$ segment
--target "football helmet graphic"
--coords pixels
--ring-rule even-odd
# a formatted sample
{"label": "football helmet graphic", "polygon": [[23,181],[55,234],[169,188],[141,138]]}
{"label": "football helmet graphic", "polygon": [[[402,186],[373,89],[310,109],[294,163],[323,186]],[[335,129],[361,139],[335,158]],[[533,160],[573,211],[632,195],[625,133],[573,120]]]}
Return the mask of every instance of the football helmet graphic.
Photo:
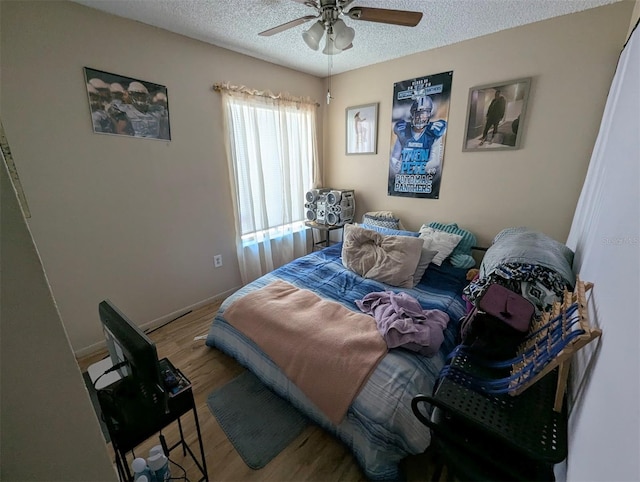
{"label": "football helmet graphic", "polygon": [[110,84],[109,89],[113,98],[116,99],[123,100],[125,96],[125,90],[121,84],[116,82]]}
{"label": "football helmet graphic", "polygon": [[91,83],[87,83],[86,85],[89,96],[90,106],[91,110],[94,111],[104,109],[104,107],[101,101],[101,97],[98,91]]}
{"label": "football helmet graphic", "polygon": [[153,95],[152,103],[154,104],[161,105],[165,107],[167,106],[167,99],[166,95],[162,92],[156,92],[154,96]]}
{"label": "football helmet graphic", "polygon": [[88,83],[90,84],[99,91],[102,89],[109,91],[109,84],[108,84],[101,79],[97,78],[91,78]]}
{"label": "football helmet graphic", "polygon": [[147,88],[140,82],[134,81],[129,84],[127,91],[130,99],[134,107],[141,112],[146,112],[149,107],[149,93]]}
{"label": "football helmet graphic", "polygon": [[412,125],[414,128],[421,129],[427,125],[432,114],[433,102],[429,96],[421,96],[416,98],[412,104],[410,112]]}

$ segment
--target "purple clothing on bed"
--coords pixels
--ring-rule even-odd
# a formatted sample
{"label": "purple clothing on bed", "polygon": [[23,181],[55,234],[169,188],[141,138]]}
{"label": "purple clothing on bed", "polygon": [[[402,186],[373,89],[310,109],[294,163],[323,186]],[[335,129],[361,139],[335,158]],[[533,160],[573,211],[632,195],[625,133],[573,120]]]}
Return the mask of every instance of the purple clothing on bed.
{"label": "purple clothing on bed", "polygon": [[416,299],[404,292],[396,293],[390,291],[369,293],[361,300],[355,300],[356,305],[365,313],[375,317],[378,330],[385,340],[389,348],[402,347],[419,353],[426,356],[432,356],[437,353],[444,338],[443,332],[449,321],[449,316],[444,312],[436,309],[430,310],[424,310]]}

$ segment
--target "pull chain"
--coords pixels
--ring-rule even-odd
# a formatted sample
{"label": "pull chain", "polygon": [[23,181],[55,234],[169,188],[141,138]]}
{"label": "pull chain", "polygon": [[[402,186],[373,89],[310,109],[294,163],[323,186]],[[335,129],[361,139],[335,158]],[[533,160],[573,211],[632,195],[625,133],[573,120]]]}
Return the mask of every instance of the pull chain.
{"label": "pull chain", "polygon": [[332,61],[332,57],[331,55],[327,55],[328,59],[328,79],[327,100],[327,105],[329,105],[332,98],[331,93],[331,79]]}

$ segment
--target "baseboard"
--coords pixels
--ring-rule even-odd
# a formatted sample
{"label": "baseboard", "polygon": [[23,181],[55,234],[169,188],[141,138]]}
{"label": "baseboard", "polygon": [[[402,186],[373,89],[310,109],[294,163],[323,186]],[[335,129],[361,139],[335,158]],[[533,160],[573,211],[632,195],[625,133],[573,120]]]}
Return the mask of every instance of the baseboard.
{"label": "baseboard", "polygon": [[140,325],[141,329],[146,332],[156,329],[184,315],[205,305],[218,301],[226,299],[231,294],[238,290],[240,288],[238,287],[232,289],[216,295],[180,309],[144,324]]}
{"label": "baseboard", "polygon": [[[236,287],[203,300],[183,308],[141,325],[140,326],[141,329],[146,332],[156,329],[190,312],[208,304],[226,299],[230,295],[239,289],[241,287]],[[74,352],[76,358],[79,358],[91,355],[106,348],[106,340],[101,340],[101,341],[84,348],[82,348]]]}

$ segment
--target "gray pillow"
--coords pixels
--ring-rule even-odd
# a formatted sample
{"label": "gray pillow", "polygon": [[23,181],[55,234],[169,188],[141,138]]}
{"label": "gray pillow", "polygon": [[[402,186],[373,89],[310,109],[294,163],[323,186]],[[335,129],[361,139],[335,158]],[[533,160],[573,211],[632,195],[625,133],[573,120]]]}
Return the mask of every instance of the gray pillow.
{"label": "gray pillow", "polygon": [[525,227],[515,227],[502,230],[494,239],[493,243],[484,256],[480,269],[481,277],[488,276],[502,264],[511,263],[540,265],[558,272],[573,288],[575,281],[575,275],[572,270],[573,252],[570,248],[541,232]]}
{"label": "gray pillow", "polygon": [[428,266],[432,261],[436,255],[437,255],[438,251],[430,250],[427,248],[423,247],[421,251],[421,255],[415,272],[413,276],[414,281],[413,286],[416,286],[421,280],[425,273]]}

